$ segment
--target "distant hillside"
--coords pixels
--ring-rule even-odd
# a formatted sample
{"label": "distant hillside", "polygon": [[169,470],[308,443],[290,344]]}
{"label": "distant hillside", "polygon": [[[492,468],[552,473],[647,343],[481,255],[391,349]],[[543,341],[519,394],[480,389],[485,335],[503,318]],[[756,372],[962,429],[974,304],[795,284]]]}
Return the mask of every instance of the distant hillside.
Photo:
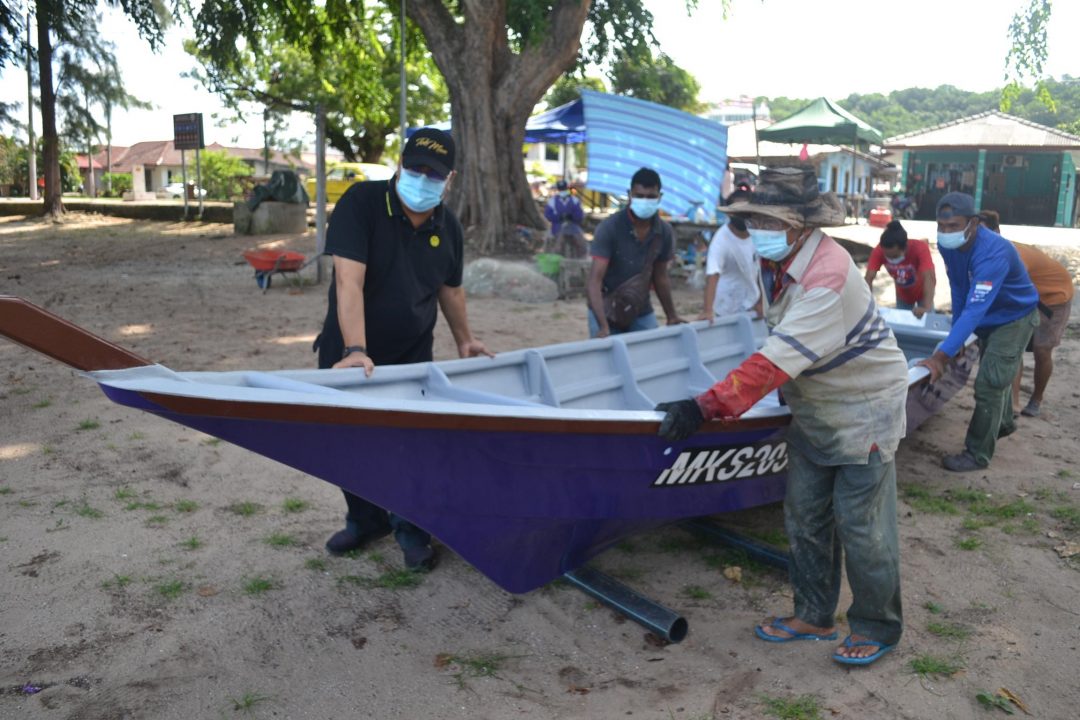
{"label": "distant hillside", "polygon": [[[1000,90],[981,93],[970,92],[948,85],[943,85],[933,89],[913,88],[893,91],[886,95],[875,93],[863,95],[853,94],[845,98],[832,98],[845,109],[882,131],[886,138],[935,125],[982,112],[999,108]],[[1019,117],[1080,135],[1080,79],[1065,75],[1061,81],[1052,80],[1047,83],[1056,104],[1056,113],[1050,111],[1029,91],[1025,91],[1008,112]],[[809,103],[811,99],[779,97],[767,99],[773,120],[781,120],[793,114]]]}

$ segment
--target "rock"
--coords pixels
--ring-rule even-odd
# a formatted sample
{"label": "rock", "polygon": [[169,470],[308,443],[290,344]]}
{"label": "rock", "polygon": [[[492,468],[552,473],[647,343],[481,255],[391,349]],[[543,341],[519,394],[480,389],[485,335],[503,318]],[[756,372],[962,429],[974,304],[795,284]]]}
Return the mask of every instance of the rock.
{"label": "rock", "polygon": [[1061,558],[1069,558],[1074,556],[1080,554],[1080,543],[1068,541],[1063,544],[1054,548],[1055,550]]}
{"label": "rock", "polygon": [[530,264],[524,262],[502,261],[491,258],[480,258],[469,263],[464,269],[463,284],[468,295],[476,297],[493,297],[531,303],[543,303],[555,301],[558,297],[558,288],[556,282],[541,274]]}

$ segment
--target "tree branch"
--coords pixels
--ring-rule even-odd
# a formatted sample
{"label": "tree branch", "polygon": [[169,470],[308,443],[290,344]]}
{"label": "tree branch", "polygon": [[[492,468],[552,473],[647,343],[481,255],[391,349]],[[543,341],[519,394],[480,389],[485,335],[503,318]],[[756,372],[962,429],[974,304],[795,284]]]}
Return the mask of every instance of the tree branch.
{"label": "tree branch", "polygon": [[[512,60],[513,71],[508,74],[510,86],[501,87],[497,97],[509,99],[506,105],[535,104],[560,75],[571,68],[576,60],[580,44],[580,39],[592,0],[561,0],[551,13],[548,30],[542,43],[528,46]],[[519,68],[529,68],[530,72],[515,72]],[[574,42],[566,42],[567,37],[575,38]]]}
{"label": "tree branch", "polygon": [[463,50],[463,31],[441,0],[409,0],[407,6],[407,14],[417,25],[423,33],[432,56],[444,77],[452,87],[462,81],[462,73],[469,71],[452,61],[459,58]]}

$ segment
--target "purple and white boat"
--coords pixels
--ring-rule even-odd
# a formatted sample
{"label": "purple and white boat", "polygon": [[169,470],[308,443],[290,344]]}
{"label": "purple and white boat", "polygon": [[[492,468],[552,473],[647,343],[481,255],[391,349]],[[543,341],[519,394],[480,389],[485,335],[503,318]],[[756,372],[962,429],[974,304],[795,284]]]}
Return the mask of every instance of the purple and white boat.
{"label": "purple and white boat", "polygon": [[[381,367],[368,379],[361,370],[300,370],[269,372],[176,372],[139,357],[18,298],[0,297],[0,334],[85,372],[112,400],[218,437],[349,490],[422,526],[500,586],[515,593],[530,591],[576,568],[624,538],[677,520],[744,509],[783,499],[789,414],[773,393],[736,422],[713,421],[685,442],[671,443],[656,436],[661,415],[652,409],[657,403],[699,394],[750,355],[760,343],[764,332],[742,316],[611,337],[501,353],[498,357]],[[922,367],[909,370],[909,431],[939,409],[967,380],[975,356],[971,343],[933,387]],[[887,316],[902,345],[919,357],[945,336],[948,318],[905,323]]]}

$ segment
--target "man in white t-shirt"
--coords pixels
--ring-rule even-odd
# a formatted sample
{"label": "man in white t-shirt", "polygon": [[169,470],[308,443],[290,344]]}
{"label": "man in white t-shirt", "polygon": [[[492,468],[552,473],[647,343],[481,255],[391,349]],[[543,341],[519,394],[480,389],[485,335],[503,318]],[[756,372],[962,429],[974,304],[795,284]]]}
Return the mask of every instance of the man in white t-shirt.
{"label": "man in white t-shirt", "polygon": [[[730,217],[728,222],[715,234],[709,246],[706,264],[706,280],[703,310],[698,319],[711,321],[717,317],[749,312],[755,317],[762,315],[759,262],[743,218]],[[750,193],[740,190],[731,194],[726,201],[727,206],[737,201],[744,202]]]}

